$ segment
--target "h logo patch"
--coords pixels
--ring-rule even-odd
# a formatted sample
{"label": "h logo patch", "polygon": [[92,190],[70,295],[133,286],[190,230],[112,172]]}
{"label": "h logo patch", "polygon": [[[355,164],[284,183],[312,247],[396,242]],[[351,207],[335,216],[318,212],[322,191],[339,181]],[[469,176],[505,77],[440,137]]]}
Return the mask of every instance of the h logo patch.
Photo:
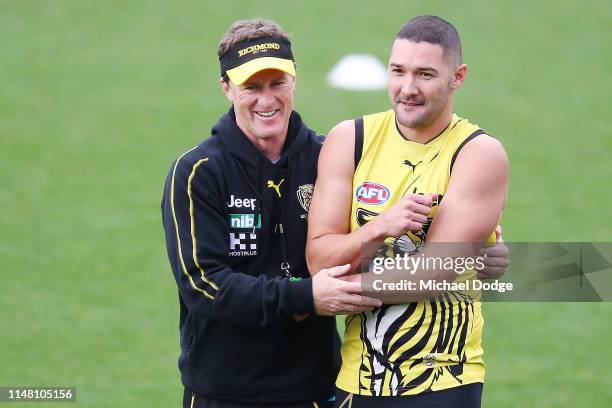
{"label": "h logo patch", "polygon": [[256,239],[256,234],[252,233],[230,233],[230,250],[234,251],[237,250],[257,250]]}

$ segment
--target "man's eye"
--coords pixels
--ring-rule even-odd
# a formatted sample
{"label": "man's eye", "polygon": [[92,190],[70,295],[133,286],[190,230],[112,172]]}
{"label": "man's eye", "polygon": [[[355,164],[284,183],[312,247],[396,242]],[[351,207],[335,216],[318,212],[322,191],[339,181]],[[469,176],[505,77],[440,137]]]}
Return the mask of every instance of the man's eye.
{"label": "man's eye", "polygon": [[400,69],[398,68],[393,68],[391,71],[393,72],[391,73],[400,74],[404,72]]}
{"label": "man's eye", "polygon": [[428,79],[433,77],[434,76],[430,73],[426,72],[421,72],[420,75],[422,77]]}

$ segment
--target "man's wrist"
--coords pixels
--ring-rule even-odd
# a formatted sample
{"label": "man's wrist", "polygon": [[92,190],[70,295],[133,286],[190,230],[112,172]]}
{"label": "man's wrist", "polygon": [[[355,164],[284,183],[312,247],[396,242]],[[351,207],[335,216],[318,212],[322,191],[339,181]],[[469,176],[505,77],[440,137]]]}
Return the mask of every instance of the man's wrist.
{"label": "man's wrist", "polygon": [[357,230],[360,234],[358,237],[361,243],[365,243],[382,242],[386,237],[382,228],[381,229],[375,219],[366,224],[361,228]]}
{"label": "man's wrist", "polygon": [[315,309],[314,304],[314,299],[312,286],[312,278],[304,278],[298,281],[289,281],[288,286],[290,291],[289,294],[290,309],[292,310],[292,314],[313,314]]}

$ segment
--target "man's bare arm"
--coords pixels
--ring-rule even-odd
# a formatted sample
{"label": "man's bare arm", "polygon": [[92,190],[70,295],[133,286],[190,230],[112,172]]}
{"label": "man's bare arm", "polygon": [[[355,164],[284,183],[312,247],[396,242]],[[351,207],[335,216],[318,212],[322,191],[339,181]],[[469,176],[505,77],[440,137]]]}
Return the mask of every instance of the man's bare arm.
{"label": "man's bare arm", "polygon": [[481,135],[465,145],[459,153],[453,167],[448,189],[428,233],[427,242],[484,242],[494,230],[500,218],[507,192],[508,180],[508,160],[504,149],[498,141],[486,135]]}
{"label": "man's bare arm", "polygon": [[355,170],[354,159],[355,131],[353,121],[344,121],[331,130],[323,146],[318,162],[318,176],[309,212],[309,223],[306,256],[310,272],[314,275],[321,269],[344,264],[350,264],[353,271],[357,268],[361,260],[361,247],[363,243],[382,243],[388,236],[400,236],[409,230],[416,231],[421,229],[431,208],[432,197],[412,194],[403,198],[391,208],[357,230],[350,232],[350,217],[352,197],[352,182]]}
{"label": "man's bare arm", "polygon": [[359,255],[359,246],[354,235],[348,234],[350,229],[350,216],[352,193],[352,181],[354,170],[354,155],[355,133],[353,121],[343,121],[330,131],[323,145],[318,162],[318,176],[309,210],[308,233],[306,252],[306,258],[310,272],[314,275],[321,269],[336,265],[349,264],[354,267],[358,261]]}

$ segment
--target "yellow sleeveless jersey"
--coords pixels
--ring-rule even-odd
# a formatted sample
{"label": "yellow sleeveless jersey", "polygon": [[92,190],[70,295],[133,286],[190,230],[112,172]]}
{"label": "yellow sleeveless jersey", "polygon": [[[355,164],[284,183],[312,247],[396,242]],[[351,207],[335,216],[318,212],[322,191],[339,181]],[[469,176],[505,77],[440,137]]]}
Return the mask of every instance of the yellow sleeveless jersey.
{"label": "yellow sleeveless jersey", "polygon": [[[410,395],[445,389],[476,382],[484,382],[484,367],[481,340],[483,325],[480,304],[468,295],[458,292],[450,292],[432,301],[395,305],[386,305],[373,311],[347,316],[345,338],[342,348],[342,366],[336,385],[341,389],[351,393],[369,396],[387,396]],[[394,110],[363,116],[364,134],[362,155],[353,177],[353,196],[351,214],[351,232],[388,209],[403,196],[414,193],[445,195],[449,182],[452,163],[460,148],[472,138],[484,132],[467,120],[454,115],[447,129],[434,139],[425,144],[408,141],[397,130]],[[433,207],[423,230],[387,240],[388,251],[417,252],[420,245],[425,242],[428,228],[436,214],[437,206]],[[488,242],[495,242],[494,232]]]}

